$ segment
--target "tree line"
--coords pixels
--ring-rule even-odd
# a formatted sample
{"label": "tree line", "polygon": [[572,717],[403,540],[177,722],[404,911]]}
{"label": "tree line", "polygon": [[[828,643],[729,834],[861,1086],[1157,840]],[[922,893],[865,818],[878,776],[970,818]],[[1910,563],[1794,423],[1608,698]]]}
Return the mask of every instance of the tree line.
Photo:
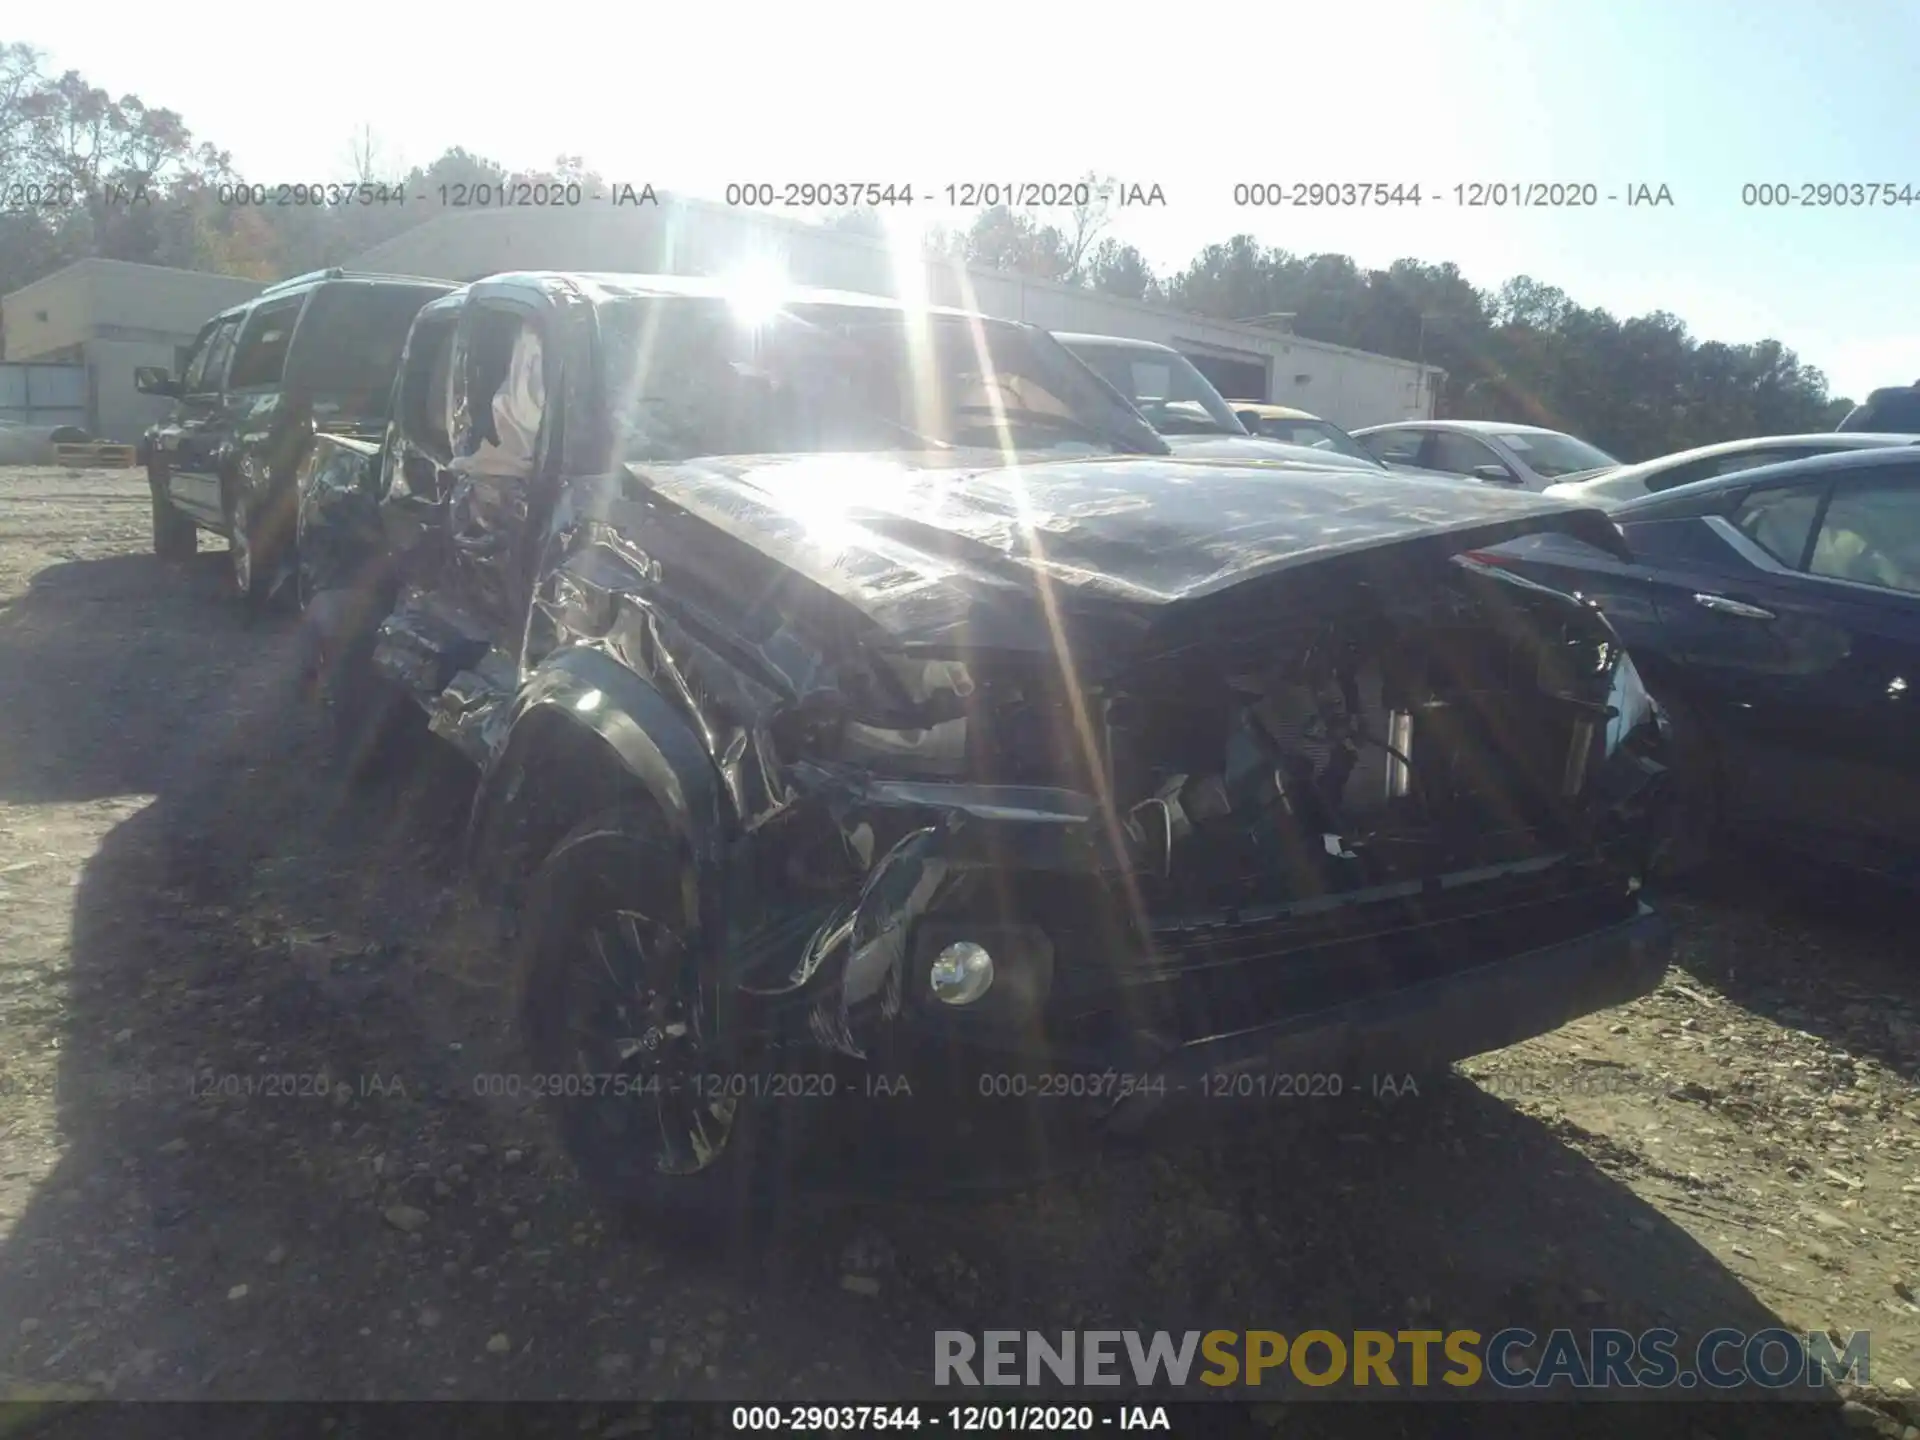
{"label": "tree line", "polygon": [[[1089,175],[1091,200],[1056,222],[1001,206],[979,212],[965,229],[929,232],[932,253],[1228,321],[1284,314],[1298,336],[1440,366],[1448,373],[1436,401],[1441,415],[1542,424],[1568,430],[1630,460],[1740,436],[1832,429],[1852,402],[1828,395],[1826,376],[1775,339],[1736,344],[1695,339],[1680,318],[1664,311],[1622,319],[1524,275],[1489,291],[1469,283],[1456,266],[1401,259],[1385,269],[1365,269],[1343,254],[1298,255],[1243,233],[1206,247],[1178,272],[1159,275],[1136,248],[1106,233],[1113,182]],[[195,137],[180,115],[130,95],[114,98],[73,71],[53,76],[31,46],[0,43],[0,294],[9,293],[80,258],[97,256],[270,280],[342,262],[440,213],[434,203],[254,206],[231,203],[238,176],[229,153]],[[458,147],[396,176],[376,137],[365,128],[344,147],[341,168],[353,183],[399,182],[409,196],[436,196],[442,186],[519,181],[578,181],[590,191],[602,182],[579,156],[560,157],[545,171],[514,171]],[[827,226],[877,236],[881,222],[867,211],[826,216]]]}

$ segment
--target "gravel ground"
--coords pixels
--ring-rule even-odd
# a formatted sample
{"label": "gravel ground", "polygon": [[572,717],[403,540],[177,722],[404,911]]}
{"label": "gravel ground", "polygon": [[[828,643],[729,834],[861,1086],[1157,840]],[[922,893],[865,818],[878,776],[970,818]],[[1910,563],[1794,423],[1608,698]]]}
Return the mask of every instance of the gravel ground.
{"label": "gravel ground", "polygon": [[[223,555],[168,569],[151,558],[145,481],[138,472],[0,469],[0,1343],[0,1397],[59,1389],[136,1398],[573,1398],[884,1399],[928,1394],[935,1329],[1499,1327],[1502,1323],[1871,1330],[1874,1380],[1833,1423],[1920,1440],[1920,1202],[1920,972],[1900,908],[1883,897],[1742,863],[1666,906],[1681,927],[1678,964],[1656,995],[1472,1063],[1400,1100],[1237,1102],[1180,1142],[1069,1154],[1060,1174],[979,1197],[941,1195],[923,1174],[846,1172],[788,1195],[774,1236],[692,1254],[589,1202],[532,1106],[480,1078],[517,1069],[494,930],[470,911],[453,854],[459,777],[426,772],[402,794],[349,793],[327,777],[288,619],[248,623],[222,593]],[[1658,1434],[1727,1434],[1700,1405],[1672,1405]]]}

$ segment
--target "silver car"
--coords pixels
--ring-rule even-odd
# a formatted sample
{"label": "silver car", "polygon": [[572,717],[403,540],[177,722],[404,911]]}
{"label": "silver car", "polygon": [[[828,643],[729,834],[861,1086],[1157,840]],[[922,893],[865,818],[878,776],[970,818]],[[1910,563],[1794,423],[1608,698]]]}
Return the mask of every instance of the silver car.
{"label": "silver car", "polygon": [[1574,436],[1536,426],[1477,420],[1441,420],[1397,423],[1358,430],[1352,435],[1375,458],[1394,469],[1436,471],[1467,479],[1539,491],[1557,482],[1581,478],[1621,465],[1618,459]]}
{"label": "silver car", "polygon": [[1695,448],[1612,470],[1590,478],[1556,483],[1547,489],[1548,495],[1608,507],[1723,474],[1848,449],[1920,443],[1920,434],[1882,434],[1866,432],[1827,433],[1756,437]]}

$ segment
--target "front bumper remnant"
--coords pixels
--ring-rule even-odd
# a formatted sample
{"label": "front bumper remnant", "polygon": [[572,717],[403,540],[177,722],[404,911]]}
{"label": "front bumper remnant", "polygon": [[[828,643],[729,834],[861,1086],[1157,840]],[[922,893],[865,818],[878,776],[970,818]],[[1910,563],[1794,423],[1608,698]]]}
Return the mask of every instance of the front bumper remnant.
{"label": "front bumper remnant", "polygon": [[1371,1091],[1374,1077],[1394,1077],[1437,1068],[1543,1034],[1583,1015],[1641,997],[1661,982],[1672,950],[1670,925],[1643,903],[1636,916],[1612,927],[1382,995],[1370,996],[1237,1035],[1188,1045],[1162,1060],[1156,1068],[1165,1085],[1131,1092],[1108,1113],[1108,1125],[1118,1133],[1138,1129],[1170,1099],[1201,1093],[1239,1074],[1338,1076],[1340,1094]]}

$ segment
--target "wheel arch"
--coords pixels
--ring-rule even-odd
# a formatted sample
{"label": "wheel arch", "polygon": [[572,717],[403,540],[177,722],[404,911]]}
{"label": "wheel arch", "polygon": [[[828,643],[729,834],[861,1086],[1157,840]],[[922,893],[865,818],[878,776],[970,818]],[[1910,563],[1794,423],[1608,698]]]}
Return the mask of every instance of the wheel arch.
{"label": "wheel arch", "polygon": [[714,763],[694,730],[660,692],[628,668],[594,651],[571,648],[545,660],[522,687],[512,711],[506,738],[482,773],[467,828],[469,863],[486,879],[512,888],[525,879],[575,823],[591,812],[628,799],[653,813],[692,864],[705,904],[717,891],[705,882],[717,869],[726,839],[724,792]]}

